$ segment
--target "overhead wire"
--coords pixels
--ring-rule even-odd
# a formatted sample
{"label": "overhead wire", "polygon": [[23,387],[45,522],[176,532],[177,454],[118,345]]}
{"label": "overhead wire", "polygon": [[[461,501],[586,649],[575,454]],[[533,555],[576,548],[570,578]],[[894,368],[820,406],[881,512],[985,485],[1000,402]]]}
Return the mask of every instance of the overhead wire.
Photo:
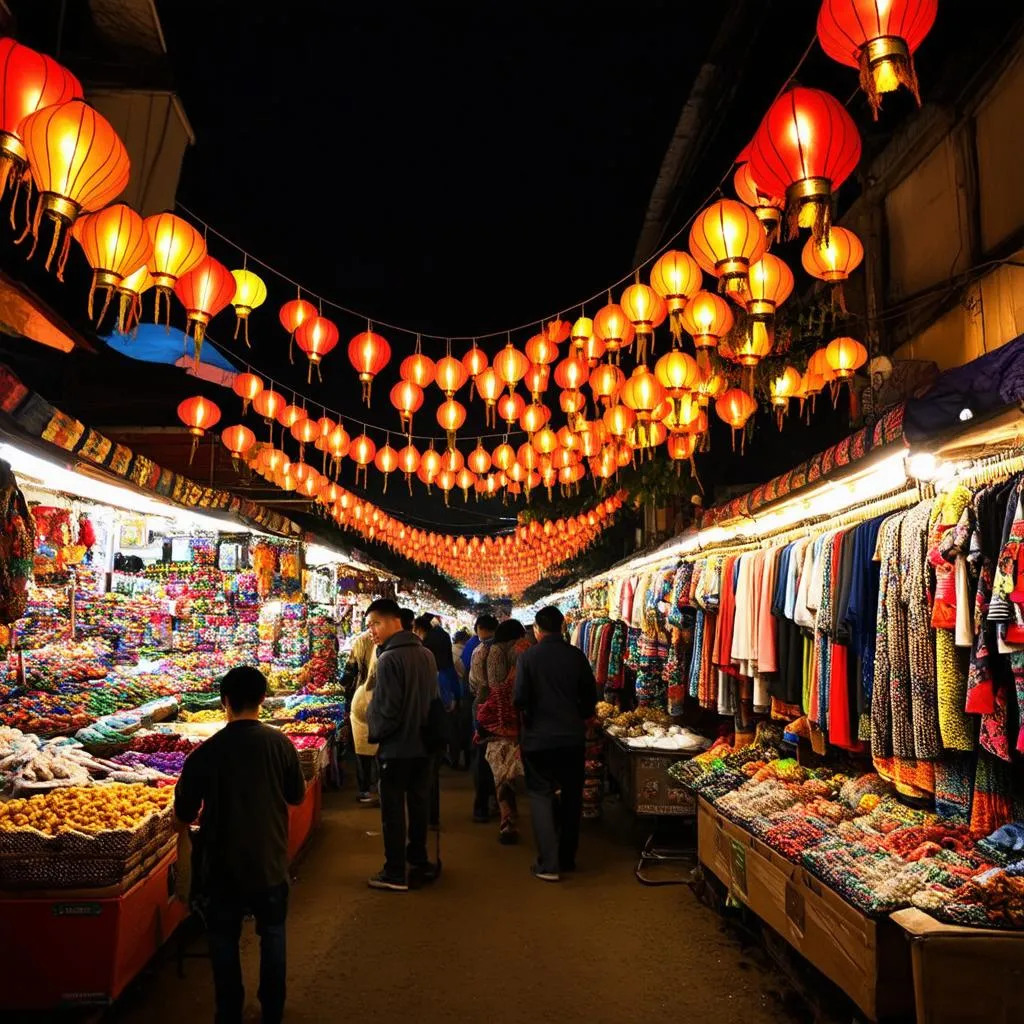
{"label": "overhead wire", "polygon": [[[651,255],[632,268],[624,275],[583,300],[564,305],[555,313],[528,320],[516,326],[491,331],[468,334],[441,334],[409,328],[357,310],[328,298],[301,283],[253,254],[216,228],[182,202],[176,201],[179,210],[202,227],[206,233],[213,235],[237,251],[241,255],[318,303],[362,321],[366,321],[386,330],[433,341],[448,343],[452,341],[477,341],[509,336],[534,328],[555,317],[586,306],[606,296],[608,292],[632,280],[637,272],[664,254],[691,225],[701,210],[720,193],[735,164],[733,160],[708,196],[699,204],[680,228]],[[813,50],[817,39],[816,33],[811,39],[794,68],[785,79],[771,102],[775,102],[785,91],[799,72]]]}

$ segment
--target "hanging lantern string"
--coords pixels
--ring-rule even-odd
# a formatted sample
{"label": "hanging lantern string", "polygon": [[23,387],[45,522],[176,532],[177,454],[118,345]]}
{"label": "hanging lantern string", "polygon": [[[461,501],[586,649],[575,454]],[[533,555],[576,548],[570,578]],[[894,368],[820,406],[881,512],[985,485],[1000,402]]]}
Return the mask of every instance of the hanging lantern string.
{"label": "hanging lantern string", "polygon": [[[322,409],[324,415],[359,428],[361,432],[373,431],[386,435],[395,432],[393,428],[366,422],[340,412],[278,380],[247,360],[245,366],[247,371],[254,373],[263,379],[266,387],[284,394],[290,393],[292,397],[291,404],[301,404],[303,408]],[[412,434],[405,435],[403,431],[403,436],[408,437],[410,442],[417,441],[448,444],[447,434],[432,435]],[[507,441],[510,436],[526,436],[526,432],[521,430],[510,431],[506,431],[476,435],[482,440],[502,439]],[[238,361],[235,353],[215,342],[207,335],[204,340],[230,361]]]}
{"label": "hanging lantern string", "polygon": [[[242,254],[243,258],[257,264],[265,270],[318,302],[340,312],[364,321],[372,320],[375,325],[386,330],[450,345],[451,341],[470,341],[496,338],[533,329],[556,317],[548,316],[532,319],[512,328],[468,334],[436,334],[391,323],[377,317],[373,317],[323,297],[246,250],[179,201],[175,204],[181,212],[198,224],[203,226],[204,232],[215,236]],[[589,304],[604,298],[609,291],[632,281],[636,273],[670,249],[677,240],[687,232],[702,209],[721,193],[722,188],[731,176],[736,164],[732,161],[715,186],[685,221],[657,250],[610,285],[603,286],[587,299],[568,303],[561,307],[562,311],[585,307]],[[786,77],[771,103],[775,102],[791,84],[814,49],[818,39],[815,32],[794,69]]]}

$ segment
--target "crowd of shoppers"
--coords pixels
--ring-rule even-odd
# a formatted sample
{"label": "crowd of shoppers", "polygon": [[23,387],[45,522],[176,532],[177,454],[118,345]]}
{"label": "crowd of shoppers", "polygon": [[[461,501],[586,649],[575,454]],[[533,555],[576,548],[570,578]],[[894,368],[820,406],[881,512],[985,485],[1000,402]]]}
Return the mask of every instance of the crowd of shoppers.
{"label": "crowd of shoppers", "polygon": [[[474,774],[473,821],[489,823],[494,803],[499,817],[499,842],[508,846],[519,841],[516,784],[524,776],[538,852],[531,872],[541,881],[554,882],[575,869],[582,811],[585,723],[594,713],[597,697],[594,675],[584,654],[563,639],[564,617],[555,607],[541,609],[531,629],[516,620],[479,616],[472,636],[457,634],[454,644],[435,616],[413,614],[390,599],[378,599],[367,608],[366,631],[354,641],[345,684],[351,689],[351,720],[359,801],[379,799],[385,864],[368,882],[375,889],[401,893],[436,880],[441,866],[428,858],[428,826],[438,824],[436,771],[442,748],[455,768],[468,764],[471,751]],[[285,735],[258,722],[259,709],[267,693],[267,681],[257,668],[241,666],[224,675],[220,691],[229,724],[187,758],[174,795],[177,827],[194,835],[193,903],[204,914],[208,927],[218,1021],[240,1021],[244,995],[238,945],[244,916],[254,914],[261,945],[259,997],[265,1022],[281,1021],[285,1002],[285,923],[288,899],[288,806],[303,802],[305,785],[295,748]]]}

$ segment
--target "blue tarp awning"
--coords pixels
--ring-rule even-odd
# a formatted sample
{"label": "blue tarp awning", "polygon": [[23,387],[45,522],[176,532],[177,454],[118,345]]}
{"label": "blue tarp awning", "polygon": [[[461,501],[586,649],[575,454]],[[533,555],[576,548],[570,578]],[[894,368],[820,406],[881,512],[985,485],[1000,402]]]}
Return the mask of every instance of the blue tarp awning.
{"label": "blue tarp awning", "polygon": [[178,328],[150,323],[141,323],[134,334],[126,335],[114,332],[104,338],[107,345],[124,356],[144,362],[181,366],[196,376],[229,386],[233,377],[239,370],[232,362],[208,342],[202,346],[200,366],[197,370],[194,366],[194,341]]}

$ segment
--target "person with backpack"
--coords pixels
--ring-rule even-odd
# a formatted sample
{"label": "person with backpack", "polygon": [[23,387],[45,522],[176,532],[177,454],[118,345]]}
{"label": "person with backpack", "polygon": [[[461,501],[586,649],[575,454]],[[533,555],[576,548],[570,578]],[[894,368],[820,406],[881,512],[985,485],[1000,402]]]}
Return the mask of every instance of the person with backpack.
{"label": "person with backpack", "polygon": [[379,794],[386,861],[382,871],[368,879],[370,888],[395,892],[407,892],[411,882],[421,884],[434,880],[437,868],[427,858],[427,838],[434,751],[438,712],[443,720],[444,708],[440,700],[436,662],[415,633],[402,629],[401,610],[392,599],[377,599],[367,608],[367,624],[377,645],[376,684],[367,715],[370,743],[377,743],[380,768]]}

